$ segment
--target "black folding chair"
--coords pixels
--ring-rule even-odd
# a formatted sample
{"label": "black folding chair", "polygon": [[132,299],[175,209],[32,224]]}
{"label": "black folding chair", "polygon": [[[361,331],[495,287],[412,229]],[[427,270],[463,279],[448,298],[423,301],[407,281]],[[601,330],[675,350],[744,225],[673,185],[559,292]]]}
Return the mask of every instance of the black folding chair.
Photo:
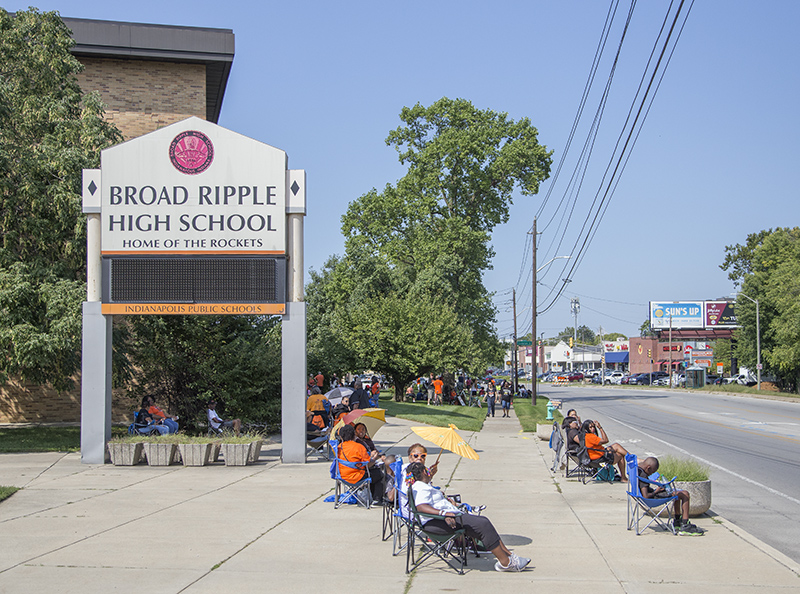
{"label": "black folding chair", "polygon": [[[408,511],[410,519],[407,544],[407,560],[406,573],[410,573],[430,557],[435,556],[444,561],[463,576],[463,569],[467,562],[467,555],[465,529],[461,527],[445,531],[433,530],[430,526],[427,530],[422,519],[442,519],[441,515],[429,514],[418,511],[414,501],[413,488],[408,487]],[[422,549],[418,558],[415,550],[415,541],[420,541]]]}

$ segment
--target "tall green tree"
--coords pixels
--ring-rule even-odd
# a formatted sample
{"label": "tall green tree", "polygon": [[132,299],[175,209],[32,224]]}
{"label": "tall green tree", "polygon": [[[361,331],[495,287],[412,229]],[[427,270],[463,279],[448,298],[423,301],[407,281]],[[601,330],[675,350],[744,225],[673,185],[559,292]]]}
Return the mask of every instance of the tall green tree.
{"label": "tall green tree", "polygon": [[422,303],[443,303],[453,308],[459,325],[469,329],[471,340],[484,363],[501,360],[502,351],[492,326],[497,312],[483,283],[483,272],[489,268],[494,253],[490,245],[491,233],[497,225],[507,221],[514,192],[529,196],[537,192],[541,181],[549,175],[552,155],[538,141],[538,133],[526,117],[515,122],[505,114],[475,108],[468,100],[444,98],[427,107],[419,105],[403,109],[400,115],[403,125],[390,133],[386,142],[397,149],[401,163],[408,166],[407,173],[394,185],[387,185],[381,193],[374,189],[351,203],[342,219],[347,258],[351,261],[377,258],[386,264],[391,273],[396,290]]}
{"label": "tall green tree", "polygon": [[120,132],[103,119],[104,108],[97,94],[83,95],[75,76],[83,68],[70,52],[72,42],[69,31],[55,12],[19,11],[13,17],[0,8],[0,350],[0,381],[13,374],[34,382],[48,382],[60,389],[68,389],[80,361],[80,306],[85,290],[85,222],[81,210],[81,169],[99,167],[99,151],[122,140]]}
{"label": "tall green tree", "polygon": [[735,333],[736,343],[735,352],[740,363],[750,369],[755,369],[757,358],[756,311],[755,305],[750,299],[759,300],[759,318],[762,361],[768,371],[775,374],[782,388],[800,392],[800,227],[772,229],[749,235],[745,244],[725,247],[726,257],[720,268],[729,272],[729,278],[741,287],[741,293],[749,298],[740,295],[737,301],[737,320],[742,328]]}

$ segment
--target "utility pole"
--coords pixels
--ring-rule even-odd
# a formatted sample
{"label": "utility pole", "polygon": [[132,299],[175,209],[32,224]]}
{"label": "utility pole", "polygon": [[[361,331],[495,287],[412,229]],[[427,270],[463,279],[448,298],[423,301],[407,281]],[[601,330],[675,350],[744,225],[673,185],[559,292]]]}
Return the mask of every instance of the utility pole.
{"label": "utility pole", "polygon": [[571,299],[571,310],[574,317],[574,336],[573,357],[572,370],[575,371],[575,366],[574,362],[576,358],[575,355],[575,350],[577,347],[577,336],[578,314],[580,310],[580,305],[578,296]]}
{"label": "utility pole", "polygon": [[536,340],[537,332],[537,221],[535,217],[533,221],[532,238],[532,324],[531,338],[533,349],[532,380],[531,401],[534,407],[537,403],[538,364],[539,356],[539,347]]}
{"label": "utility pole", "polygon": [[601,386],[603,386],[605,377],[605,350],[603,338],[603,330],[601,325],[599,328],[600,339],[601,353]]}
{"label": "utility pole", "polygon": [[517,373],[518,366],[517,359],[517,327],[516,304],[516,300],[515,287],[512,290],[513,318],[514,322],[513,345],[512,360],[512,372],[513,376],[512,383],[513,394],[517,395],[517,380],[518,382]]}
{"label": "utility pole", "polygon": [[669,387],[672,388],[672,314],[669,317],[669,376],[670,380],[669,383]]}

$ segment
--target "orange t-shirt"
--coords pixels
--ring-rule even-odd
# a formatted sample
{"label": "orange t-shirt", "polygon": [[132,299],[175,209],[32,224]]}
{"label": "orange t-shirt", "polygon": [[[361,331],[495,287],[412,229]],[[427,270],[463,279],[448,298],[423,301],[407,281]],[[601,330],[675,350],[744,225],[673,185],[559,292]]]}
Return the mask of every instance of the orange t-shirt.
{"label": "orange t-shirt", "polygon": [[593,433],[586,433],[585,438],[585,445],[588,450],[590,459],[594,460],[602,457],[605,449],[601,443],[601,438]]}
{"label": "orange t-shirt", "polygon": [[[364,446],[355,441],[343,441],[339,447],[339,459],[343,459],[352,462],[369,462],[371,457]],[[358,468],[351,468],[345,465],[339,464],[339,472],[342,479],[349,483],[355,483],[364,478],[366,473],[366,469]]]}
{"label": "orange t-shirt", "polygon": [[441,395],[442,393],[443,385],[443,381],[439,379],[437,379],[433,381],[433,382],[435,393]]}

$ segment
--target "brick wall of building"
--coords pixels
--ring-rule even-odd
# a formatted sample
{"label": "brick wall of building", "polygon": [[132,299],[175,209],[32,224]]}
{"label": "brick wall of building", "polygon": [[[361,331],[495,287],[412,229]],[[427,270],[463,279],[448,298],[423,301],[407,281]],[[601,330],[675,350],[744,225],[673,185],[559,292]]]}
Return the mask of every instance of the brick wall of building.
{"label": "brick wall of building", "polygon": [[[80,423],[81,404],[80,385],[80,376],[73,378],[77,387],[69,392],[60,392],[46,385],[28,383],[17,380],[12,380],[0,388],[0,423]],[[130,399],[115,391],[112,395],[112,423],[131,423],[135,404]]]}
{"label": "brick wall of building", "polygon": [[77,77],[84,92],[98,91],[107,107],[106,118],[121,130],[126,141],[192,116],[206,118],[206,71],[204,65],[150,61],[89,58],[81,57],[81,61],[86,69]]}

